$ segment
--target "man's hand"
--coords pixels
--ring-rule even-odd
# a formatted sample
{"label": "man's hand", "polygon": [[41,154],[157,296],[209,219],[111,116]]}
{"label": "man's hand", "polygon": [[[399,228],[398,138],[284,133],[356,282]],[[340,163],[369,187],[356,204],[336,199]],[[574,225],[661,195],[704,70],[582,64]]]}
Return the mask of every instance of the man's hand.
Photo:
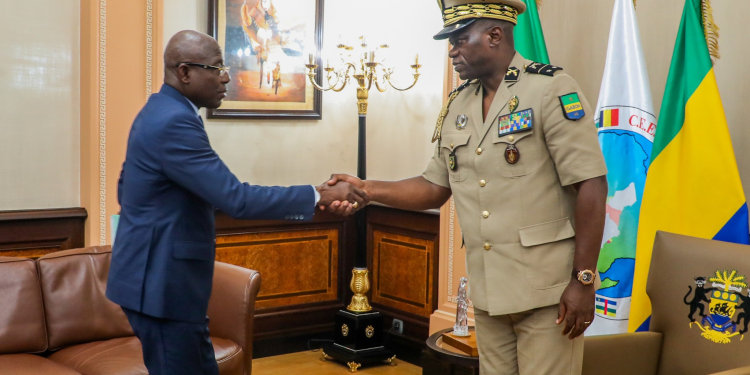
{"label": "man's hand", "polygon": [[324,183],[316,187],[321,196],[318,203],[323,210],[326,207],[333,207],[332,211],[337,214],[344,215],[350,215],[359,208],[363,207],[369,203],[369,198],[366,193],[356,186],[347,182],[342,182],[336,184]]}
{"label": "man's hand", "polygon": [[[321,210],[327,210],[332,213],[347,216],[364,207],[362,204],[358,204],[356,208],[352,207],[354,202],[343,200],[345,201],[337,200],[328,205],[319,204]],[[330,186],[335,186],[338,182],[343,182],[351,184],[362,190],[367,194],[365,190],[365,181],[353,176],[345,174],[332,174],[331,177],[326,184]],[[369,196],[368,201],[369,203]]]}
{"label": "man's hand", "polygon": [[594,318],[595,302],[595,289],[593,284],[589,285],[583,285],[580,281],[573,279],[567,286],[561,297],[558,316],[556,324],[565,324],[561,335],[568,335],[571,340],[581,335],[588,327]]}

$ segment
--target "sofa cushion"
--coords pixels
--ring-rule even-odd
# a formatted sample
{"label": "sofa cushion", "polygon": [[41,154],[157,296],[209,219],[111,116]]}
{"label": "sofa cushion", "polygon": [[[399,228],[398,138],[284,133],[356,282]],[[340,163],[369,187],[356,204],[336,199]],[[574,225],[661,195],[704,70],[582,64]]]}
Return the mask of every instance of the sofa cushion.
{"label": "sofa cushion", "polygon": [[34,261],[30,259],[5,257],[0,257],[0,354],[19,353],[30,353],[43,352],[47,346],[44,311],[42,301],[42,297],[37,275],[37,267]]}
{"label": "sofa cushion", "polygon": [[49,349],[54,350],[76,344],[128,336],[132,336],[133,332],[127,319],[120,307],[107,299],[105,295],[111,256],[111,248],[106,246],[69,250],[49,254],[38,259],[38,264],[47,325]]}
{"label": "sofa cushion", "polygon": [[81,375],[80,373],[42,357],[37,355],[27,354],[17,354],[13,355],[0,355],[0,371],[2,374],[23,375]]}
{"label": "sofa cushion", "polygon": [[[135,336],[81,344],[63,349],[51,355],[49,359],[63,365],[74,369],[86,375],[147,375],[148,373],[143,362],[142,350],[140,342]],[[240,346],[229,340],[211,337],[221,375],[243,375],[243,353]]]}

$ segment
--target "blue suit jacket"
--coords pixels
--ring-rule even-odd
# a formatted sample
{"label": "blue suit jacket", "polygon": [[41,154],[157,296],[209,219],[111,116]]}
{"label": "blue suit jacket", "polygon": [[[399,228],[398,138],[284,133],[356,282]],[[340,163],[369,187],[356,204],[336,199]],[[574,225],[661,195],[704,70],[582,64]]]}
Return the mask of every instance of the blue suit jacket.
{"label": "blue suit jacket", "polygon": [[159,93],[153,95],[135,119],[129,136],[126,156],[118,187],[118,199],[121,205],[120,220],[113,251],[106,294],[109,299],[126,308],[159,318],[200,323],[205,322],[209,298],[211,293],[215,253],[215,207],[238,219],[285,219],[310,220],[314,212],[314,191],[310,186],[276,187],[254,186],[239,182],[211,147],[201,119],[187,99],[171,86],[164,85]]}

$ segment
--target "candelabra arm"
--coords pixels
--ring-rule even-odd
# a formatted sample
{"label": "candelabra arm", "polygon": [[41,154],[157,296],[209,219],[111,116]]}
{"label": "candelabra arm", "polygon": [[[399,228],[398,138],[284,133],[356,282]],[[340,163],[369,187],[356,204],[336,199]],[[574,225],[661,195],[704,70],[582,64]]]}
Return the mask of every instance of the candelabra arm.
{"label": "candelabra arm", "polygon": [[396,90],[401,91],[406,91],[414,87],[416,84],[420,75],[419,73],[415,73],[413,74],[414,78],[414,82],[408,87],[401,89],[403,88],[399,88],[393,85],[390,80],[390,78],[389,76],[387,80],[388,84]]}
{"label": "candelabra arm", "polygon": [[383,81],[384,81],[382,88],[379,82],[379,79],[376,77],[374,81],[376,87],[379,92],[384,92],[386,91],[388,86],[385,85],[386,81],[385,77]]}
{"label": "candelabra arm", "polygon": [[315,77],[316,73],[312,70],[315,68],[310,69],[310,70],[307,75],[311,83],[317,90],[324,91],[329,91],[333,89],[333,87],[330,87],[326,88],[320,85],[315,81]]}
{"label": "candelabra arm", "polygon": [[[341,73],[335,73],[336,77],[336,82],[331,85],[331,81],[330,70],[327,78],[329,87],[324,87],[316,82],[315,77],[316,75],[315,70],[318,66],[315,64],[306,64],[308,71],[307,75],[312,85],[317,89],[321,91],[331,91],[338,92],[344,89],[348,81],[345,75],[341,87],[337,88],[336,89],[336,85],[341,81],[342,77]],[[326,68],[327,71],[330,68]]]}

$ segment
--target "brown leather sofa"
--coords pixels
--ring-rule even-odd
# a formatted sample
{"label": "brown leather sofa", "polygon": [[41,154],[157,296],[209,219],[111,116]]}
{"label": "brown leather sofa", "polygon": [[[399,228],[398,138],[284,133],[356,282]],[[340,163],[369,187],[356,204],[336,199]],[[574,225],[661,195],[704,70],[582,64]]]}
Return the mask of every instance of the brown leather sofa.
{"label": "brown leather sofa", "polygon": [[[647,285],[647,293],[653,306],[649,332],[585,337],[583,375],[709,375],[750,375],[750,340],[743,341],[747,324],[744,317],[750,317],[750,298],[748,292],[750,273],[750,246],[727,243],[659,232],[656,236]],[[713,324],[719,324],[720,330],[712,329]],[[701,316],[701,309],[706,317]]]}
{"label": "brown leather sofa", "polygon": [[[92,247],[54,253],[35,260],[19,258],[0,257],[0,374],[7,375],[147,375],[139,343],[121,309],[104,297],[111,255],[110,247]],[[209,305],[209,327],[221,375],[234,375],[250,374],[252,361],[253,315],[255,300],[260,287],[260,276],[258,272],[216,261],[212,298]]]}

